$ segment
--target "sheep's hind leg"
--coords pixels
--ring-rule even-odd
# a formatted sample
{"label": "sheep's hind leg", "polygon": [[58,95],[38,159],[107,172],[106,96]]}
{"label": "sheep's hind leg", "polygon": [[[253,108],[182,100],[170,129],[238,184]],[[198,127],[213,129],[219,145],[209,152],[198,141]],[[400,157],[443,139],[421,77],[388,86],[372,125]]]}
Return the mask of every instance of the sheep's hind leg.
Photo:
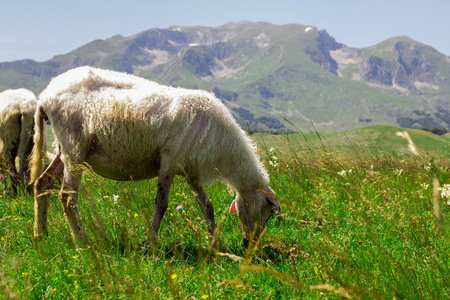
{"label": "sheep's hind leg", "polygon": [[34,236],[39,239],[43,234],[48,235],[47,225],[48,203],[49,194],[48,190],[53,188],[55,181],[59,179],[62,174],[64,169],[64,165],[60,157],[61,154],[58,152],[56,156],[48,167],[43,173],[36,181],[34,185],[35,203],[35,213]]}
{"label": "sheep's hind leg", "polygon": [[10,176],[11,184],[12,195],[17,195],[18,187],[20,184],[22,178],[21,177],[14,166],[13,164],[11,168],[10,166],[9,172]]}
{"label": "sheep's hind leg", "polygon": [[64,178],[62,186],[59,197],[64,209],[64,213],[69,223],[74,239],[79,242],[86,244],[88,243],[88,239],[85,231],[82,224],[81,219],[78,208],[78,189],[80,184],[81,172],[72,170],[72,168],[67,166],[64,170]]}
{"label": "sheep's hind leg", "polygon": [[190,177],[186,178],[188,184],[194,195],[200,207],[204,217],[207,223],[208,228],[214,248],[224,248],[216,230],[216,225],[214,219],[214,212],[212,203],[209,198],[206,192],[202,186],[198,184],[197,180]]}
{"label": "sheep's hind leg", "polygon": [[152,246],[156,245],[156,241],[160,227],[165,211],[167,210],[170,190],[174,177],[175,176],[165,174],[158,177],[158,185],[156,199],[155,198],[154,214],[152,222],[152,232],[149,233],[146,243],[147,246]]}

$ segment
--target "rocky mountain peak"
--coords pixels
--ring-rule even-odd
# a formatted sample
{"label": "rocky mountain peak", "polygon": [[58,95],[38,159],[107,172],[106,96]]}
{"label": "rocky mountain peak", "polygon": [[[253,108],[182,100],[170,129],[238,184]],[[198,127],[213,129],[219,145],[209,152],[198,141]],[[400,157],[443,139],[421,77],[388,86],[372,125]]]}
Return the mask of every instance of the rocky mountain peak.
{"label": "rocky mountain peak", "polygon": [[291,126],[279,116],[286,117],[299,128],[307,128],[306,124],[314,124],[318,130],[342,130],[376,124],[401,124],[408,127],[428,124],[449,127],[450,77],[450,58],[427,46],[405,37],[396,37],[365,49],[353,49],[339,43],[325,31],[314,27],[295,24],[279,26],[266,23],[239,22],[226,24],[217,28],[199,26],[189,27],[174,26],[167,28],[153,28],[129,37],[115,36],[105,40],[96,40],[64,55],[59,55],[48,61],[40,63],[28,60],[0,64],[0,89],[24,87],[39,93],[53,77],[75,67],[87,65],[131,73],[165,84],[210,90],[225,102],[243,127],[254,129],[279,129]]}

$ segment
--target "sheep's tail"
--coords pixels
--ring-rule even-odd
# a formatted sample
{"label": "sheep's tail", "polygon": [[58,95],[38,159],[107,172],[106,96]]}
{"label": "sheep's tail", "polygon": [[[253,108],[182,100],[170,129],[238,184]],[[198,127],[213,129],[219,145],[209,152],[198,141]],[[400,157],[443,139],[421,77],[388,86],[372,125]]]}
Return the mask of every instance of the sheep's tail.
{"label": "sheep's tail", "polygon": [[32,184],[37,180],[44,170],[44,163],[45,157],[44,148],[45,140],[44,127],[47,116],[41,105],[36,109],[35,120],[35,125],[34,144],[31,156],[30,163],[30,184]]}

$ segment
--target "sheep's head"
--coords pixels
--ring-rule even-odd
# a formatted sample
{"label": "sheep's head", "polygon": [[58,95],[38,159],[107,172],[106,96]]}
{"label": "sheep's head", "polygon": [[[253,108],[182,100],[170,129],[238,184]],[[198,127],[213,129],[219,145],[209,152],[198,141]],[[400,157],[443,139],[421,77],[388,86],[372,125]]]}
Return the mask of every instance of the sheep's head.
{"label": "sheep's head", "polygon": [[265,190],[259,190],[242,194],[238,193],[236,198],[232,203],[229,212],[230,214],[237,213],[241,222],[244,235],[244,246],[247,246],[249,241],[252,240],[256,241],[266,223],[273,214],[281,215],[280,204],[274,192],[269,187]]}

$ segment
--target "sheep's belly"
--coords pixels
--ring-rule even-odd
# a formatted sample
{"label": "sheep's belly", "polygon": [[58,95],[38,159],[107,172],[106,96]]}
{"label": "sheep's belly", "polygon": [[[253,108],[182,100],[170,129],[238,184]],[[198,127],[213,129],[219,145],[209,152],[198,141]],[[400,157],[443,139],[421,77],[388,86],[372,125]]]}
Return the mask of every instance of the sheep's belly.
{"label": "sheep's belly", "polygon": [[92,168],[94,172],[104,177],[124,181],[146,179],[156,177],[160,168],[160,164],[159,155],[155,154],[139,158],[133,158],[116,155],[109,155],[89,154],[85,160]]}

